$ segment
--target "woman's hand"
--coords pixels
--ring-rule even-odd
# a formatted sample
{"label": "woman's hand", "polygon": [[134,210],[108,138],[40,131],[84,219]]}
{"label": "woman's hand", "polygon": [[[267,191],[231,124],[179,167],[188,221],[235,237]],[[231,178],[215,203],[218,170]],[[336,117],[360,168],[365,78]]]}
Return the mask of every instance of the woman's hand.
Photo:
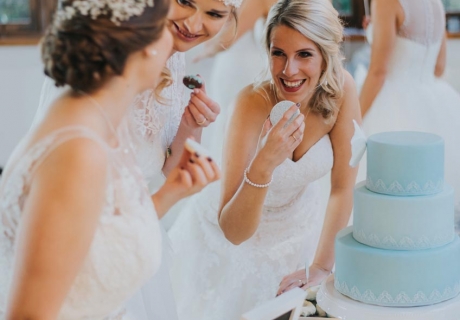
{"label": "woman's hand", "polygon": [[279,295],[294,288],[299,287],[305,290],[310,287],[319,285],[324,280],[329,276],[331,272],[315,264],[314,264],[309,267],[309,277],[307,282],[305,269],[301,269],[289,275],[285,276],[281,282],[278,290],[277,295]]}
{"label": "woman's hand", "polygon": [[206,157],[197,153],[191,154],[188,150],[184,149],[180,162],[169,174],[163,186],[152,197],[156,209],[159,217],[163,216],[174,204],[180,200],[196,193],[200,191],[210,183],[220,179],[221,173],[219,168],[215,162],[210,157]]}
{"label": "woman's hand", "polygon": [[292,156],[293,152],[301,142],[303,139],[305,126],[303,114],[299,114],[291,123],[287,124],[289,120],[295,113],[298,108],[297,105],[294,105],[286,111],[280,121],[274,126],[272,126],[268,117],[265,122],[259,140],[258,152],[253,163],[257,163],[257,165],[263,164],[268,170],[273,170],[284,161]]}
{"label": "woman's hand", "polygon": [[206,127],[216,120],[217,117],[220,113],[220,108],[219,104],[211,99],[206,93],[206,86],[203,80],[203,87],[200,89],[193,89],[189,103],[185,109],[184,114],[181,120],[189,127],[195,129],[203,127]]}

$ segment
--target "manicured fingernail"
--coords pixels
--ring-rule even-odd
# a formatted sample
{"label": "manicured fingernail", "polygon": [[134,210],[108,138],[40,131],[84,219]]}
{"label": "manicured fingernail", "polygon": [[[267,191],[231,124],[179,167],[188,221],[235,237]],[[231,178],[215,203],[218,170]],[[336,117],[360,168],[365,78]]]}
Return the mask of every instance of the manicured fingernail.
{"label": "manicured fingernail", "polygon": [[193,164],[194,163],[195,163],[193,159],[189,159],[189,162]]}
{"label": "manicured fingernail", "polygon": [[210,163],[211,162],[213,161],[211,157],[207,157],[207,159]]}
{"label": "manicured fingernail", "polygon": [[199,153],[196,152],[194,153],[195,157],[199,158],[200,157]]}
{"label": "manicured fingernail", "polygon": [[199,92],[199,89],[195,89],[192,91],[196,94],[200,93]]}
{"label": "manicured fingernail", "polygon": [[296,103],[296,105],[299,109],[301,105],[300,103]]}

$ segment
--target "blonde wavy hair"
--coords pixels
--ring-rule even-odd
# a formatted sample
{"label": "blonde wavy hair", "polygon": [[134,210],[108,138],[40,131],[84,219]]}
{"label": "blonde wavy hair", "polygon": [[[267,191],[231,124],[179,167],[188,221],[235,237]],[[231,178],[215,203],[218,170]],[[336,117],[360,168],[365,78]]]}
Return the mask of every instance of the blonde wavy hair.
{"label": "blonde wavy hair", "polygon": [[154,90],[155,99],[161,104],[165,105],[169,105],[170,101],[162,96],[162,92],[165,88],[170,86],[173,82],[173,79],[170,70],[166,67],[164,67],[161,73],[159,83]]}
{"label": "blonde wavy hair", "polygon": [[320,114],[326,119],[329,119],[338,112],[337,102],[343,97],[344,89],[344,79],[342,63],[343,57],[341,50],[341,44],[343,40],[343,26],[336,11],[329,0],[279,0],[272,8],[269,13],[265,30],[264,39],[264,45],[270,57],[271,36],[274,28],[281,25],[294,29],[316,44],[322,55],[326,67],[319,80],[318,86],[309,103],[309,106],[313,112]]}

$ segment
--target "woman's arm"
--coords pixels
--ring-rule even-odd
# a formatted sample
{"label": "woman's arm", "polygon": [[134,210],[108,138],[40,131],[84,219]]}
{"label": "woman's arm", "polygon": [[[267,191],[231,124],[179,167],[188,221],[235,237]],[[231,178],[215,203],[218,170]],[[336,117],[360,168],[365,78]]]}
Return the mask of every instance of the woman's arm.
{"label": "woman's arm", "polygon": [[368,74],[361,90],[360,101],[362,117],[364,117],[371,107],[376,97],[383,85],[386,77],[390,59],[394,49],[394,45],[396,38],[398,22],[398,18],[402,12],[402,8],[397,0],[372,0],[372,11],[371,18],[373,26],[373,39],[371,49],[371,59]]}
{"label": "woman's arm", "polygon": [[[219,224],[227,239],[234,244],[240,244],[251,237],[255,233],[260,221],[267,188],[260,188],[249,185],[243,181],[244,170],[249,167],[248,178],[255,184],[265,184],[269,182],[276,167],[291,155],[302,139],[294,140],[290,136],[295,130],[299,129],[297,136],[303,137],[304,121],[304,116],[300,115],[286,128],[282,127],[294,113],[297,106],[291,107],[280,122],[272,128],[267,117],[271,108],[262,96],[252,93],[252,86],[248,86],[242,93],[236,103],[236,107],[229,126],[224,157],[224,174],[221,203],[219,214]],[[258,150],[259,141],[262,136],[267,136],[267,140],[264,146]]]}
{"label": "woman's arm", "polygon": [[[175,168],[180,161],[185,140],[190,137],[192,137],[200,143],[203,127],[206,127],[215,121],[220,112],[220,106],[207,95],[206,90],[206,86],[204,83],[202,89],[196,89],[191,93],[191,97],[188,105],[185,109],[176,135],[170,147],[171,149],[171,156],[167,158],[163,167],[163,172],[167,177],[174,167]],[[200,123],[204,121],[201,125],[197,123]]]}
{"label": "woman's arm", "polygon": [[446,38],[446,34],[444,34],[442,41],[442,42],[439,53],[437,59],[434,73],[436,77],[441,77],[444,73],[446,65],[446,42],[447,42]]}
{"label": "woman's arm", "polygon": [[330,271],[334,264],[334,243],[337,232],[347,226],[353,205],[353,193],[357,172],[357,168],[352,168],[349,164],[351,156],[351,147],[350,143],[354,132],[353,120],[361,123],[360,109],[357,92],[353,79],[349,73],[345,71],[345,95],[338,116],[336,123],[330,133],[334,156],[334,164],[331,173],[331,191],[322,232],[316,254],[313,263],[314,266],[318,266],[322,269]]}
{"label": "woman's arm", "polygon": [[15,259],[15,269],[6,316],[7,320],[45,320],[56,319],[63,303],[82,265],[91,244],[105,199],[107,163],[107,156],[100,145],[87,139],[76,139],[66,142],[58,147],[47,157],[34,174],[32,185],[22,215],[21,226],[17,236],[18,246]]}

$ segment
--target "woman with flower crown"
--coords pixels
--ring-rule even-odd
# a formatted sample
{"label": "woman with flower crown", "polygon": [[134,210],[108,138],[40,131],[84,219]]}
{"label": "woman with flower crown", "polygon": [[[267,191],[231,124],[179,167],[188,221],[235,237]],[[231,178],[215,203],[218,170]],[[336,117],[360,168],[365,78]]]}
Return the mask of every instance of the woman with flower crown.
{"label": "woman with flower crown", "polygon": [[[180,160],[182,144],[189,135],[199,141],[203,129],[215,120],[220,111],[220,106],[207,96],[205,87],[193,91],[191,95],[182,82],[185,71],[185,52],[198,45],[212,38],[227,25],[231,26],[236,20],[236,10],[243,0],[171,0],[171,5],[166,24],[173,36],[173,49],[163,48],[162,53],[168,54],[169,58],[166,65],[171,74],[166,74],[171,85],[161,91],[161,99],[157,99],[152,89],[147,90],[136,97],[130,112],[130,141],[145,178],[149,184],[151,192],[155,190]],[[172,320],[177,319],[176,308],[169,278],[170,252],[169,238],[160,224],[163,235],[163,262],[155,276],[128,302],[128,310],[136,320],[165,319]],[[34,123],[42,118],[49,105],[58,93],[51,80],[46,80],[43,87],[39,110]]]}
{"label": "woman with flower crown", "polygon": [[[351,154],[350,142],[354,132],[353,119],[360,123],[360,111],[357,92],[352,77],[342,66],[341,46],[343,38],[343,28],[337,12],[328,0],[280,0],[270,9],[264,35],[264,47],[268,55],[271,80],[248,86],[241,91],[237,98],[226,136],[222,180],[212,184],[191,199],[169,232],[175,251],[172,279],[177,299],[180,320],[238,320],[243,313],[276,296],[283,277],[308,264],[310,278],[292,281],[285,289],[292,285],[300,287],[318,284],[329,275],[334,264],[334,241],[336,233],[347,225],[352,208],[353,192],[357,170],[349,165]],[[331,171],[331,190],[326,211],[321,210],[318,180]],[[275,122],[276,104],[283,100],[290,100],[286,103],[289,108],[279,122]]]}
{"label": "woman with flower crown", "polygon": [[172,46],[172,36],[165,26],[169,5],[169,0],[124,0],[81,1],[63,0],[42,42],[42,56],[46,74],[54,80],[57,86],[68,86],[67,90],[53,102],[45,116],[17,146],[5,169],[0,186],[0,318],[9,320],[18,319],[106,319],[128,319],[124,303],[146,281],[157,272],[161,263],[162,240],[158,219],[178,200],[196,192],[219,177],[219,170],[213,161],[184,151],[178,166],[172,168],[164,185],[151,197],[126,136],[126,116],[130,103],[137,94],[160,82],[160,76]]}

